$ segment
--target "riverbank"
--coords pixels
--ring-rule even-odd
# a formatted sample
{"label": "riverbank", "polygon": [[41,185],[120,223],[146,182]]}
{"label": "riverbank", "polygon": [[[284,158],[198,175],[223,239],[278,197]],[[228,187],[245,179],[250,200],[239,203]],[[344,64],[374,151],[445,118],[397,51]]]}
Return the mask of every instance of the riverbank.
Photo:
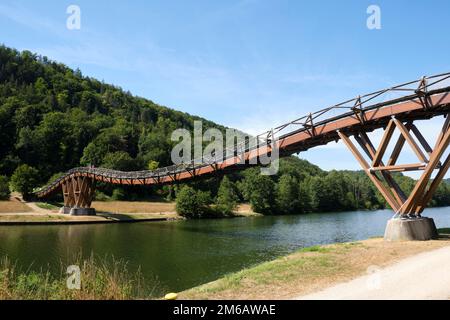
{"label": "riverbank", "polygon": [[[175,203],[171,202],[134,202],[120,201],[94,202],[92,206],[97,209],[97,216],[73,216],[60,214],[58,207],[52,204],[43,203],[23,202],[15,200],[9,201],[0,201],[0,225],[21,225],[84,224],[128,223],[158,221],[184,220],[175,212]],[[233,217],[239,217],[254,216],[259,215],[252,212],[249,205],[244,204],[239,207]]]}
{"label": "riverbank", "polygon": [[119,214],[99,213],[95,216],[85,216],[79,217],[75,216],[63,215],[58,213],[42,214],[18,213],[20,214],[0,214],[0,225],[5,226],[12,225],[10,226],[27,225],[55,225],[88,224],[98,224],[121,223],[131,223],[155,221],[166,221],[183,219],[178,216],[179,215],[169,213],[165,214],[135,214],[131,215]]}
{"label": "riverbank", "polygon": [[381,238],[377,238],[356,242],[313,247],[304,249],[287,256],[227,275],[220,279],[179,293],[179,299],[193,299],[197,300],[210,299],[292,299],[323,290],[339,283],[349,281],[355,278],[391,265],[406,258],[428,251],[450,246],[450,229],[440,229],[441,235],[439,240],[424,242],[386,242]]}

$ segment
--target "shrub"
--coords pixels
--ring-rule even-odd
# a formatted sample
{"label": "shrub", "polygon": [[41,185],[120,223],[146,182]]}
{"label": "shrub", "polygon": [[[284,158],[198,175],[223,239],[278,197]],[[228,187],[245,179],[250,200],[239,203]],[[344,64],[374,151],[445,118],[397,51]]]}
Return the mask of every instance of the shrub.
{"label": "shrub", "polygon": [[188,186],[183,186],[177,195],[176,202],[176,210],[178,214],[184,217],[189,218],[198,218],[208,216],[211,212],[208,205],[211,201],[211,195],[207,192],[197,191],[192,188]]}
{"label": "shrub", "polygon": [[39,179],[39,172],[34,168],[27,165],[20,165],[15,171],[11,178],[11,186],[13,190],[21,193],[25,199],[29,198],[34,188],[38,187]]}
{"label": "shrub", "polygon": [[222,180],[218,191],[216,203],[217,207],[216,208],[218,212],[227,215],[231,215],[236,208],[239,199],[237,194],[235,185],[225,176]]}
{"label": "shrub", "polygon": [[111,198],[112,200],[119,201],[124,200],[126,197],[125,192],[120,188],[115,188],[113,192]]}
{"label": "shrub", "polygon": [[148,162],[147,167],[148,170],[153,171],[159,168],[159,162],[152,160]]}
{"label": "shrub", "polygon": [[245,200],[250,202],[253,211],[258,213],[265,214],[271,214],[274,212],[275,196],[275,184],[271,177],[263,175],[261,175],[259,169],[255,168],[251,168],[244,172],[244,178],[242,182],[238,186]]}
{"label": "shrub", "polygon": [[96,190],[95,195],[95,200],[98,201],[109,201],[110,199],[111,198],[104,193],[98,190]]}
{"label": "shrub", "polygon": [[53,174],[49,179],[47,183],[48,184],[50,184],[54,182],[65,175],[66,174],[62,172],[58,172],[58,173]]}
{"label": "shrub", "polygon": [[0,176],[0,200],[8,200],[10,195],[9,182],[8,178],[5,176]]}

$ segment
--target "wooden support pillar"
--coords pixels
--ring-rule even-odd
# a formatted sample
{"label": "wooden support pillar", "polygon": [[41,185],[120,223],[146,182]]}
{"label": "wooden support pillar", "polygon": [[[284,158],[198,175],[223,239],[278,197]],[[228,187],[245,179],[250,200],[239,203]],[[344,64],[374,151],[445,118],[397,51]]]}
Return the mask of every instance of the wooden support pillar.
{"label": "wooden support pillar", "polygon": [[73,191],[73,185],[71,177],[70,179],[66,180],[62,185],[64,201],[64,206],[68,208],[71,208],[75,206],[75,197]]}
{"label": "wooden support pillar", "polygon": [[92,178],[81,176],[72,176],[63,183],[62,187],[64,199],[64,206],[68,208],[90,208],[95,192],[95,182]]}
{"label": "wooden support pillar", "polygon": [[[446,158],[445,162],[441,165],[441,158],[450,143],[450,117],[447,117],[436,143],[435,147],[433,150],[417,127],[412,122],[408,122],[405,126],[400,120],[393,118],[387,126],[379,147],[376,150],[366,133],[362,132],[353,135],[362,149],[367,155],[372,165],[367,162],[350,139],[349,136],[342,132],[338,132],[339,136],[355,157],[369,177],[394,211],[403,215],[420,215],[432,198],[439,185],[450,168],[450,155]],[[403,171],[414,171],[417,170],[423,170],[423,174],[417,182],[411,194],[407,197],[396,182],[391,174],[392,172]],[[397,165],[396,163],[406,141],[421,162],[416,164],[405,164]],[[382,160],[383,156],[386,151],[395,129],[399,130],[401,134],[386,165],[384,165]],[[440,169],[435,178],[431,182],[432,171]],[[380,173],[384,181],[377,176],[376,172]],[[410,133],[411,130],[418,142],[413,137]],[[424,153],[420,147],[424,148]]]}

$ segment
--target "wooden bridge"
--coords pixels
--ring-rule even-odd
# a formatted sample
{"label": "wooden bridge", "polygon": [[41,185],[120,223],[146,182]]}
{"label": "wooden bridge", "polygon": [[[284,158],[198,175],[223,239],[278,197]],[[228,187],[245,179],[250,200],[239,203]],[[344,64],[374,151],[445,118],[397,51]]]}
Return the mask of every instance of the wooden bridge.
{"label": "wooden bridge", "polygon": [[[45,198],[56,192],[63,191],[65,208],[90,208],[94,194],[96,181],[120,185],[154,185],[169,184],[215,173],[236,170],[258,162],[260,158],[271,154],[275,148],[279,151],[280,156],[287,156],[335,141],[342,140],[354,156],[368,176],[395,212],[401,215],[420,215],[426,207],[450,167],[450,155],[442,159],[450,141],[450,117],[448,117],[450,102],[450,73],[423,78],[352,99],[307,115],[261,134],[256,137],[258,143],[253,147],[247,143],[234,146],[231,153],[197,160],[151,171],[124,172],[98,168],[74,168],[55,181],[37,191],[36,197]],[[439,135],[433,144],[429,144],[413,122],[428,119],[443,115],[444,121]],[[392,177],[392,172],[412,171],[424,171],[410,195],[406,195]],[[418,159],[418,163],[408,164],[398,164],[397,162],[406,142],[411,147]],[[379,146],[376,148],[367,134],[377,129],[384,129],[384,134]],[[400,134],[392,153],[385,163],[383,159],[396,129]]]}

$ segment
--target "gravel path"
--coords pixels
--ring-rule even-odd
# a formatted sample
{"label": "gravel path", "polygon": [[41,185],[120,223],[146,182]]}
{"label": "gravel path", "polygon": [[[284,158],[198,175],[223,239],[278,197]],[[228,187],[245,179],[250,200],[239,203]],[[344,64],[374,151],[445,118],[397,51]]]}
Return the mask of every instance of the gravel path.
{"label": "gravel path", "polygon": [[331,299],[344,300],[351,299],[362,300],[393,299],[397,300],[414,299],[418,300],[427,299],[450,299],[450,246],[419,254],[405,259],[384,269],[380,269],[375,266],[368,270],[368,274],[355,279],[346,283],[339,284],[319,292],[304,296],[297,297],[296,299],[303,300],[327,300]]}

